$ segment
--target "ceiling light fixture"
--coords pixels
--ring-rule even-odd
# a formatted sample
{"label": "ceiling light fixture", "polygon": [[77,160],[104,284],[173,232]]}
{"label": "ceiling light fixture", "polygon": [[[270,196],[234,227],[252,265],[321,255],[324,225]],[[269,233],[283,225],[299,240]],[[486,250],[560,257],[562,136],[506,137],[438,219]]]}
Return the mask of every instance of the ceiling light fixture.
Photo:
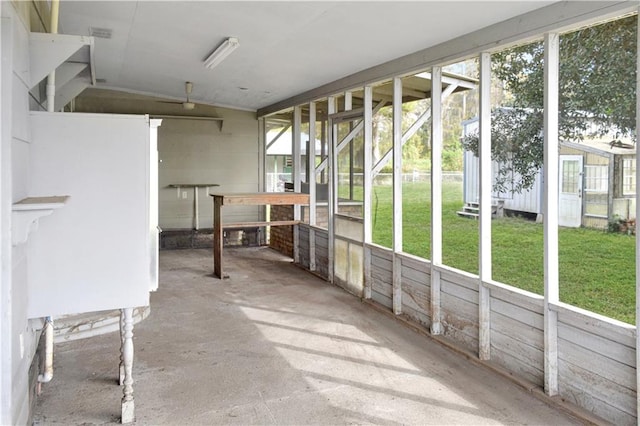
{"label": "ceiling light fixture", "polygon": [[222,44],[215,49],[211,55],[204,60],[204,67],[211,69],[219,64],[230,54],[239,46],[239,42],[238,38],[230,37],[225,40]]}

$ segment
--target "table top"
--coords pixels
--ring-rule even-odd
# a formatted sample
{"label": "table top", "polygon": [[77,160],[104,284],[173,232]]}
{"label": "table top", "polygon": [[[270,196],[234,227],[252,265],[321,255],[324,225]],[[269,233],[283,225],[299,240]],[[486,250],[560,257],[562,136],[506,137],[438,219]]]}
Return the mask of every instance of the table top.
{"label": "table top", "polygon": [[198,184],[186,183],[180,184],[182,183],[179,183],[175,184],[170,184],[166,186],[171,188],[192,187],[211,187],[220,186],[220,184],[211,183],[207,184]]}
{"label": "table top", "polygon": [[218,200],[223,205],[281,205],[304,204],[309,204],[309,194],[298,193],[294,192],[259,192],[257,193],[237,193],[215,194],[208,194]]}

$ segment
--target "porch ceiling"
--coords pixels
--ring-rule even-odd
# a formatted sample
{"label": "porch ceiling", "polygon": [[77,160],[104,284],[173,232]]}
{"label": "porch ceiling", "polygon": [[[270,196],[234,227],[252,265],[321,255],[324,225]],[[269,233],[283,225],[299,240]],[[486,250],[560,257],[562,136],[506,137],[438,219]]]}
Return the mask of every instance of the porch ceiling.
{"label": "porch ceiling", "polygon": [[[191,98],[194,102],[245,109],[255,110],[386,61],[426,48],[467,33],[547,5],[553,1],[491,1],[345,2],[234,2],[132,1],[116,2],[62,0],[60,10],[60,33],[90,35],[92,30],[110,29],[111,38],[95,38],[96,76],[99,80],[98,87],[110,88],[184,101],[184,81],[193,81],[194,87]],[[203,61],[226,37],[239,37],[240,47],[212,71],[203,67]],[[176,113],[182,106],[176,105]]]}

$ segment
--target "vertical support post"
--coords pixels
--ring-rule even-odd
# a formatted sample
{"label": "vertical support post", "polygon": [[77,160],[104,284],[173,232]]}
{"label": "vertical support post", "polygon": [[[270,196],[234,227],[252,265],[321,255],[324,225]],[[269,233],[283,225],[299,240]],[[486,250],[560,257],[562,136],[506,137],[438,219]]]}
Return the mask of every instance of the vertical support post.
{"label": "vertical support post", "polygon": [[199,229],[199,195],[198,186],[194,184],[193,190],[194,188],[194,229],[197,230]]}
{"label": "vertical support post", "polygon": [[[354,199],[354,147],[353,141],[349,143],[349,199],[352,200]],[[348,111],[352,110],[352,92],[348,91],[344,95],[344,110]],[[352,122],[349,126],[350,130],[353,128]]]}
{"label": "vertical support post", "polygon": [[490,327],[491,323],[490,312],[490,290],[484,283],[492,279],[492,241],[491,228],[492,206],[492,184],[491,135],[491,104],[490,100],[491,88],[491,54],[483,51],[480,55],[480,84],[479,127],[480,185],[479,238],[480,242],[479,247],[479,359],[484,360],[490,360]]}
{"label": "vertical support post", "polygon": [[432,85],[431,108],[432,112],[431,129],[431,140],[432,144],[431,163],[431,206],[432,210],[431,223],[432,228],[431,239],[431,334],[438,335],[442,333],[440,295],[440,271],[438,267],[442,265],[442,143],[442,67],[432,67]]}
{"label": "vertical support post", "polygon": [[[259,179],[258,184],[258,192],[267,192],[266,152],[267,148],[266,127],[266,119],[262,117],[258,119],[258,151],[259,155],[258,160],[258,175]],[[263,228],[258,228],[258,245],[266,245],[267,237],[266,227],[263,233]],[[259,210],[259,221],[266,221],[266,213],[268,206],[261,206]]]}
{"label": "vertical support post", "polygon": [[122,308],[123,316],[123,320],[124,338],[121,352],[122,352],[124,368],[123,394],[121,410],[121,421],[123,424],[130,423],[135,421],[135,415],[133,389],[133,382],[132,373],[134,353],[133,340],[133,308]]}
{"label": "vertical support post", "polygon": [[402,213],[402,148],[403,144],[402,139],[402,79],[396,76],[393,80],[393,138],[392,142],[393,160],[393,171],[392,175],[393,183],[393,200],[392,204],[393,208],[392,222],[393,230],[393,259],[392,292],[393,310],[394,314],[398,315],[402,313],[402,288],[401,277],[402,267],[401,260],[398,255],[403,249],[402,228],[403,230]]}
{"label": "vertical support post", "polygon": [[214,209],[213,213],[214,213],[213,245],[214,275],[223,280],[222,256],[223,242],[221,214],[221,208],[223,204],[223,197],[218,195],[213,196]]}
{"label": "vertical support post", "polygon": [[[300,106],[295,106],[293,110],[293,115],[292,144],[293,142],[292,153],[293,158],[292,165],[292,176],[294,192],[301,192],[301,133],[302,111]],[[293,255],[294,263],[299,264],[299,229],[297,225],[293,225]],[[300,220],[300,205],[293,205],[294,215],[294,220]]]}
{"label": "vertical support post", "polygon": [[[636,287],[636,324],[640,323],[640,238],[636,237],[635,243]],[[640,134],[640,90],[637,89],[640,88],[640,31],[638,31],[637,50],[636,79],[636,135]],[[636,366],[640,366],[640,333],[636,332]],[[636,164],[636,200],[640,200],[640,185],[637,184],[640,182],[640,169]],[[640,389],[640,368],[636,368],[636,389]],[[636,397],[637,413],[640,413],[640,392],[636,392]],[[640,143],[636,142],[636,158],[640,158]],[[640,218],[640,203],[636,203],[636,219]],[[640,8],[638,11],[638,25],[640,25]]]}
{"label": "vertical support post", "polygon": [[[337,194],[338,190],[337,173],[337,154],[334,147],[336,137],[335,126],[330,118],[328,119],[327,140],[327,150],[328,161],[327,165],[328,181],[328,201],[327,199],[328,219],[328,281],[333,283],[334,281],[335,223],[335,212],[337,205]],[[330,95],[327,100],[327,113],[329,117],[336,112],[336,98]]]}
{"label": "vertical support post", "polygon": [[120,353],[119,376],[119,385],[122,386],[124,385],[125,374],[124,359],[124,354],[125,332],[124,326],[125,324],[125,320],[124,309],[120,309],[120,330],[121,348]]}
{"label": "vertical support post", "polygon": [[[363,171],[363,207],[364,245],[372,243],[372,189],[373,185],[372,178],[373,148],[373,88],[369,85],[364,87],[364,118],[363,129],[364,135],[363,148],[364,152]],[[370,250],[364,248],[364,299],[371,299],[372,295],[371,268],[371,261]]]}
{"label": "vertical support post", "polygon": [[[266,132],[265,117],[258,118],[258,144],[259,160],[258,158],[259,177],[258,192],[266,192]],[[259,219],[264,220],[264,216]]]}
{"label": "vertical support post", "polygon": [[545,34],[544,43],[544,191],[545,196],[544,205],[544,222],[543,226],[544,238],[544,361],[545,391],[550,397],[558,394],[558,371],[557,312],[552,305],[559,303],[558,224],[558,198],[559,194],[558,181],[558,148],[559,80],[559,36],[555,33]]}
{"label": "vertical support post", "polygon": [[[323,160],[326,158],[328,149],[327,144],[327,129],[328,119],[321,119],[321,159]],[[325,169],[323,169],[320,174],[320,180],[322,183],[326,183],[325,178]],[[328,115],[328,112],[325,113]]]}
{"label": "vertical support post", "polygon": [[316,182],[317,178],[315,169],[316,163],[316,102],[310,102],[309,107],[309,141],[307,153],[307,179],[309,187],[309,204],[308,208],[309,222],[309,270],[316,271],[315,238],[315,231],[313,227],[316,225]]}

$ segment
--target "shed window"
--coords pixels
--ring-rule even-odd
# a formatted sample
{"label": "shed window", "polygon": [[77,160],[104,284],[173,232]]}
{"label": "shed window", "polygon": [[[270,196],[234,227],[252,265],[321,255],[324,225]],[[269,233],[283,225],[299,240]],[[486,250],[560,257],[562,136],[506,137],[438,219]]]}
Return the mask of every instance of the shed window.
{"label": "shed window", "polygon": [[608,213],[608,188],[609,180],[608,175],[609,167],[605,165],[585,165],[585,174],[584,187],[586,206],[585,214],[591,216],[607,217]]}
{"label": "shed window", "polygon": [[594,165],[585,165],[585,191],[592,192],[608,192],[608,166]]}
{"label": "shed window", "polygon": [[636,158],[630,158],[628,159],[623,159],[623,195],[634,195],[636,191]]}
{"label": "shed window", "polygon": [[592,216],[603,217],[607,218],[608,214],[608,195],[605,193],[586,193],[586,215]]}

